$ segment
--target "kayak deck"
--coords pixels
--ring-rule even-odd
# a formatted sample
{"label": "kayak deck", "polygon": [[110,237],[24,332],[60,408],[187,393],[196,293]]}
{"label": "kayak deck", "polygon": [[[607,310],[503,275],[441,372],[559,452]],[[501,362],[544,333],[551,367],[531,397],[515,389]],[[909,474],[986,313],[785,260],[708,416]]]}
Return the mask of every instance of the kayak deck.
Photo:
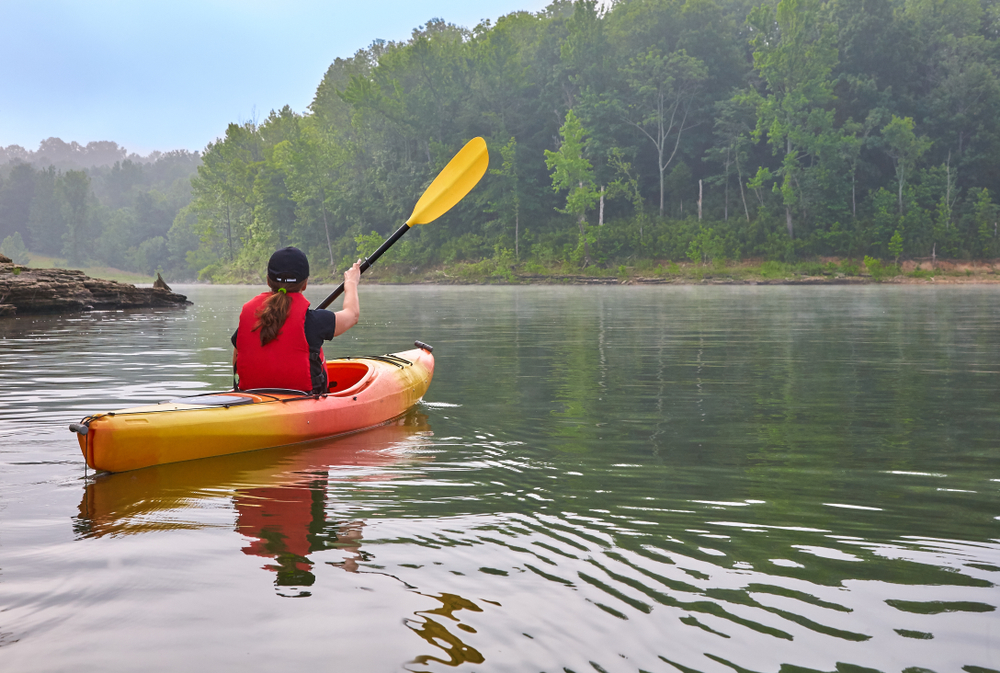
{"label": "kayak deck", "polygon": [[424,396],[433,375],[434,360],[429,347],[420,343],[421,348],[388,355],[330,360],[326,362],[330,384],[327,394],[313,395],[297,391],[269,389],[209,393],[89,416],[73,426],[87,464],[97,470],[117,472],[155,465],[287,445],[354,432],[382,424],[402,414]]}

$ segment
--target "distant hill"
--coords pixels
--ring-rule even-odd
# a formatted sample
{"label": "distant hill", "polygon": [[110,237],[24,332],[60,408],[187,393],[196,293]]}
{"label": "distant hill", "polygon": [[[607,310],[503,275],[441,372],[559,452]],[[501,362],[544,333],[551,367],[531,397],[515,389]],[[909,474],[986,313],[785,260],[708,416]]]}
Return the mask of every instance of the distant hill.
{"label": "distant hill", "polygon": [[83,146],[75,141],[68,142],[56,137],[50,137],[40,143],[38,149],[33,151],[18,145],[0,146],[0,167],[15,162],[23,162],[38,168],[52,166],[59,170],[78,170],[99,167],[111,167],[117,162],[131,161],[138,164],[154,163],[165,154],[156,150],[145,157],[131,152],[112,141],[92,141]]}
{"label": "distant hill", "polygon": [[204,264],[189,269],[187,253],[198,247],[200,233],[192,230],[186,216],[175,231],[173,224],[192,200],[192,180],[201,164],[201,153],[184,150],[151,153],[145,157],[129,152],[114,141],[98,141],[82,145],[52,137],[42,142],[34,152],[15,145],[0,148],[0,246],[13,250],[28,249],[34,254],[60,260],[58,267],[107,266],[150,277],[159,269],[173,277],[193,277]]}

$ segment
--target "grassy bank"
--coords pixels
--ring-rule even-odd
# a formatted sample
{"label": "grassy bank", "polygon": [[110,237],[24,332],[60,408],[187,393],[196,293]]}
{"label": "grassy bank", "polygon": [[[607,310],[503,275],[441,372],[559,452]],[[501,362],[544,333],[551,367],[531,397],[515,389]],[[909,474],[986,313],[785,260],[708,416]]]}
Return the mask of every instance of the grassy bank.
{"label": "grassy bank", "polygon": [[[593,265],[582,267],[559,263],[517,263],[508,257],[487,259],[477,262],[460,262],[428,269],[420,269],[398,264],[376,264],[365,273],[365,282],[388,284],[644,284],[754,284],[977,283],[1000,283],[1000,261],[906,260],[897,265],[867,258],[861,260],[829,258],[793,263],[757,260],[747,260],[738,262],[716,261],[704,264],[667,261],[644,261],[635,265],[606,268]],[[29,268],[76,268],[91,277],[133,284],[152,284],[154,277],[102,266],[73,266],[60,259],[30,253]],[[317,283],[338,283],[343,279],[340,273],[330,274],[323,268],[314,268],[312,282]],[[166,278],[168,283],[183,282],[182,278]]]}
{"label": "grassy bank", "polygon": [[33,253],[29,253],[30,262],[25,266],[32,268],[58,268],[79,270],[92,278],[110,280],[137,285],[154,283],[155,278],[145,275],[105,266],[85,266],[68,264],[66,260]]}
{"label": "grassy bank", "polygon": [[697,283],[770,284],[959,283],[1000,283],[1000,260],[989,262],[972,262],[941,260],[904,261],[899,265],[872,259],[858,260],[826,258],[817,261],[792,263],[755,260],[701,264],[686,262],[650,262],[634,266],[621,266],[609,269],[592,266],[576,268],[560,264],[549,265],[505,263],[489,260],[473,263],[459,263],[428,270],[416,270],[388,265],[372,267],[366,274],[366,281],[383,283],[480,284],[693,284]]}

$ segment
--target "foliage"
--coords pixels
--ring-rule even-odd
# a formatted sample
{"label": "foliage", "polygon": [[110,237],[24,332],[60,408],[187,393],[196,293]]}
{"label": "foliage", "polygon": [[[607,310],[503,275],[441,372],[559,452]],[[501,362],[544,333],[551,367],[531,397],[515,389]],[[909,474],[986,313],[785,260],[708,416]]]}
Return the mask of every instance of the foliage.
{"label": "foliage", "polygon": [[[833,274],[818,258],[864,259],[893,261],[947,257],[972,259],[1000,257],[996,196],[1000,191],[1000,34],[980,3],[889,0],[619,0],[559,0],[540,12],[516,12],[468,29],[434,18],[398,42],[378,41],[330,65],[305,112],[284,107],[258,119],[230,124],[200,153],[169,153],[145,159],[127,155],[113,143],[83,147],[47,140],[36,154],[5,147],[0,162],[0,239],[20,232],[30,252],[117,264],[144,272],[161,267],[176,276],[258,281],[270,250],[290,243],[306,250],[319,279],[334,279],[342,265],[370,252],[399,226],[427,185],[467,140],[482,135],[491,150],[491,168],[478,187],[439,222],[412,231],[387,254],[375,273],[395,277],[448,265],[479,278],[503,279],[513,265],[520,270],[589,268],[589,273],[621,273],[621,269],[672,269],[670,262],[694,262],[698,273],[751,257],[777,264],[767,274]],[[843,262],[835,273],[859,274],[858,262]]]}
{"label": "foliage", "polygon": [[22,237],[19,231],[4,238],[0,244],[0,254],[6,255],[15,264],[27,265],[30,261],[30,257],[28,253]]}
{"label": "foliage", "polygon": [[166,240],[179,213],[191,200],[190,178],[200,161],[200,154],[182,151],[152,154],[148,157],[129,155],[113,142],[94,142],[84,146],[51,138],[42,143],[37,152],[18,152],[14,163],[0,167],[0,237],[19,232],[29,250],[41,256],[59,257],[73,265],[108,266],[147,276],[155,268],[169,269],[188,276],[185,252],[196,250],[200,244],[197,237],[185,239],[185,250],[172,250],[166,257],[158,253],[152,269],[148,268],[149,251],[157,247],[156,239]]}
{"label": "foliage", "polygon": [[898,275],[899,270],[897,266],[884,264],[881,260],[876,259],[869,256],[864,256],[864,265],[873,279],[878,282],[893,276]]}

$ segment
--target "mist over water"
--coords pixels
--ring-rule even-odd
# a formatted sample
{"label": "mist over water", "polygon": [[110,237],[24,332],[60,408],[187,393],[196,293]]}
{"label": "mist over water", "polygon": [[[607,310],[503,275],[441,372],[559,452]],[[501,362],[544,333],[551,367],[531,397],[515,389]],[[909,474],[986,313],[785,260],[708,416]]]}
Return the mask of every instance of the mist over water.
{"label": "mist over water", "polygon": [[[999,505],[1000,291],[991,287],[483,288],[361,286],[362,324],[326,347],[327,357],[403,351],[417,338],[435,346],[436,375],[424,402],[388,426],[343,438],[113,475],[88,473],[69,424],[90,413],[231,386],[229,339],[241,304],[260,288],[195,286],[180,288],[195,304],[183,310],[146,310],[22,318],[0,324],[0,668],[19,671],[233,669],[577,671],[1000,670],[1000,509]],[[333,288],[308,290],[315,305]]]}

